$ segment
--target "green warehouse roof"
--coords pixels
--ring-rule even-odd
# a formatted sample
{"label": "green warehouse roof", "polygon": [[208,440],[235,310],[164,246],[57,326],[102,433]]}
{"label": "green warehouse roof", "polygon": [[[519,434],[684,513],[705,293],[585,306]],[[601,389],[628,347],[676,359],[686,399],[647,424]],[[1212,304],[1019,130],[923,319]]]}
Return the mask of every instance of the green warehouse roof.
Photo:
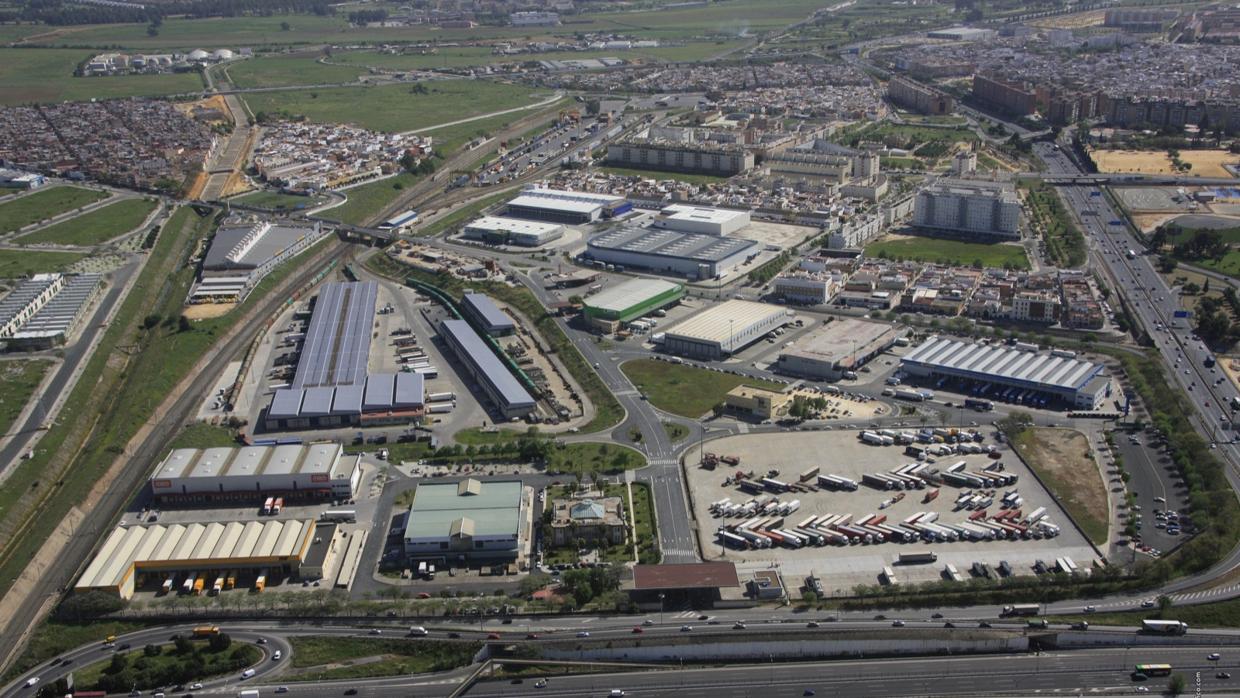
{"label": "green warehouse roof", "polygon": [[462,534],[473,536],[515,535],[519,528],[522,486],[519,481],[494,481],[482,482],[471,478],[460,482],[438,483],[425,483],[417,486],[409,514],[405,536],[406,540],[449,537]]}
{"label": "green warehouse roof", "polygon": [[679,299],[683,293],[683,287],[679,284],[660,279],[634,278],[609,288],[585,299],[584,305],[588,314],[625,320],[653,310]]}

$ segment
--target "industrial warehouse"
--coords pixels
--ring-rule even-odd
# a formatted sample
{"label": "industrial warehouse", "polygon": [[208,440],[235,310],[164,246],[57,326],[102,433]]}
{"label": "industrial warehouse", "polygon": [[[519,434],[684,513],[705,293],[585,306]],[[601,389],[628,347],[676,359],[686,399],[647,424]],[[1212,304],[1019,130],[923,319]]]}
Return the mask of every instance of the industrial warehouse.
{"label": "industrial warehouse", "polygon": [[213,238],[202,263],[199,278],[191,289],[188,303],[234,303],[243,301],[256,284],[277,266],[323,238],[327,231],[318,222],[305,226],[279,225],[264,221],[220,227]]}
{"label": "industrial warehouse", "polygon": [[78,326],[85,312],[99,292],[102,278],[100,274],[84,274],[66,275],[52,273],[38,274],[22,282],[0,304],[0,337],[7,348],[30,350],[48,349],[66,343]]}
{"label": "industrial warehouse", "polygon": [[422,374],[412,373],[366,375],[378,287],[374,282],[332,283],[324,284],[317,299],[291,386],[275,390],[263,423],[270,430],[401,423],[420,419],[424,406],[424,382]]}
{"label": "industrial warehouse", "polygon": [[855,371],[871,359],[891,347],[902,334],[899,329],[889,324],[867,321],[854,318],[839,318],[796,340],[794,344],[781,352],[777,368],[781,373],[817,380],[838,380],[846,372]]}
{"label": "industrial warehouse", "polygon": [[740,300],[730,300],[706,309],[666,331],[663,347],[667,352],[699,359],[714,360],[721,359],[761,339],[772,331],[790,323],[793,318],[787,309],[762,303]]}
{"label": "industrial warehouse", "polygon": [[518,218],[568,224],[584,224],[618,216],[628,212],[633,206],[623,198],[611,195],[530,187],[506,204],[506,215]]}
{"label": "industrial warehouse", "polygon": [[529,494],[519,481],[482,481],[471,478],[453,483],[423,483],[418,485],[409,511],[404,538],[405,554],[417,559],[453,562],[477,559],[515,559],[529,541],[531,533]]}
{"label": "industrial warehouse", "polygon": [[501,415],[507,419],[520,418],[535,410],[535,402],[520,381],[512,374],[486,342],[463,320],[444,320],[440,326],[440,335],[458,358],[470,377],[476,382]]}
{"label": "industrial warehouse", "polygon": [[526,220],[504,217],[485,216],[466,224],[462,229],[462,237],[495,245],[512,245],[528,247],[537,247],[563,237],[564,229],[562,224]]}
{"label": "industrial warehouse", "polygon": [[489,335],[498,337],[512,334],[515,330],[515,325],[512,319],[505,313],[486,295],[475,293],[466,293],[463,298],[462,311]]}
{"label": "industrial warehouse", "polygon": [[676,303],[685,295],[683,285],[657,279],[633,278],[584,299],[584,314],[592,326],[607,332],[614,332],[620,323],[625,323]]}
{"label": "industrial warehouse", "polygon": [[1017,344],[1009,346],[976,344],[945,337],[931,337],[902,358],[901,370],[908,376],[936,382],[941,386],[951,382],[958,384],[949,388],[983,398],[1039,406],[1065,406],[1070,409],[1097,410],[1112,393],[1111,379],[1102,373],[1103,365],[1077,358],[1073,352],[1063,351],[1039,352],[1037,345]]}
{"label": "industrial warehouse", "polygon": [[295,499],[350,499],[355,495],[362,472],[359,455],[344,456],[338,443],[321,443],[310,445],[293,444],[236,448],[219,447],[202,450],[191,448],[174,449],[158,466],[149,479],[150,491],[157,501],[218,501],[223,500],[254,501],[273,496]]}
{"label": "industrial warehouse", "polygon": [[707,279],[725,275],[738,266],[756,259],[762,248],[757,241],[728,236],[747,227],[751,221],[749,212],[672,204],[661,209],[657,215],[606,231],[588,240],[585,255],[591,260],[683,276],[690,279]]}
{"label": "industrial warehouse", "polygon": [[[195,594],[232,589],[240,572],[256,579],[256,587],[260,592],[267,575],[299,575],[316,538],[334,538],[334,531],[319,531],[313,519],[275,520],[224,523],[120,526],[111,533],[75,585],[75,592],[102,591],[130,599],[138,588],[163,586],[164,591],[182,591]],[[212,584],[214,579],[220,580],[219,587]]]}

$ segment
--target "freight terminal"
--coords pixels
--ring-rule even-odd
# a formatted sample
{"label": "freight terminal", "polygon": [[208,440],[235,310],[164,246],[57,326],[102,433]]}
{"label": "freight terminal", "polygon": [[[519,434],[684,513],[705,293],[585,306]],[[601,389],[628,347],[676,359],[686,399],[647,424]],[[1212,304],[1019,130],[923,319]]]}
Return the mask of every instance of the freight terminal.
{"label": "freight terminal", "polygon": [[763,303],[740,300],[731,300],[709,307],[668,330],[665,335],[663,347],[667,352],[705,360],[720,360],[761,339],[771,331],[790,323],[794,317],[784,308]]}
{"label": "freight terminal", "polygon": [[350,499],[355,495],[362,472],[359,455],[343,455],[341,444],[319,443],[310,445],[293,444],[236,448],[220,447],[204,449],[186,448],[175,449],[156,467],[148,482],[153,497],[159,502],[252,501],[274,496],[296,499]]}
{"label": "freight terminal", "polygon": [[780,372],[816,380],[831,380],[840,378],[845,372],[855,371],[870,360],[895,344],[903,332],[891,324],[874,322],[853,318],[840,318],[826,324],[799,339],[780,354],[778,368]]}
{"label": "freight terminal", "polygon": [[534,411],[536,406],[534,399],[486,342],[463,320],[444,320],[440,326],[440,336],[457,357],[468,375],[476,382],[498,411],[506,419],[520,418]]}
{"label": "freight terminal", "polygon": [[614,332],[621,323],[625,323],[662,309],[679,301],[685,295],[683,286],[666,280],[639,278],[634,278],[608,288],[584,299],[584,314],[592,326],[607,332]]}
{"label": "freight terminal", "polygon": [[976,344],[947,337],[932,337],[908,353],[901,361],[901,371],[906,375],[954,391],[983,398],[1036,406],[1065,406],[1069,409],[1090,411],[1099,409],[1112,394],[1112,381],[1103,371],[1103,365],[1076,357],[1074,352],[1058,350],[1041,353],[1036,345],[1020,343],[1012,345]]}

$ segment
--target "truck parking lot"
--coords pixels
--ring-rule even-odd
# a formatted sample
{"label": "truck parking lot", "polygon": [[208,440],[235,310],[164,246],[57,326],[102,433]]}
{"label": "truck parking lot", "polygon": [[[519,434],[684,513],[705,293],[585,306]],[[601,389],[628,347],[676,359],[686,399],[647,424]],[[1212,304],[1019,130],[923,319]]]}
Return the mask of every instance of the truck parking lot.
{"label": "truck parking lot", "polygon": [[[821,579],[826,593],[846,593],[858,584],[916,583],[950,578],[949,564],[964,578],[976,573],[998,574],[1001,566],[1012,574],[1034,574],[1038,561],[1053,570],[1061,559],[1087,571],[1097,556],[1052,497],[1036,482],[1022,462],[987,435],[975,445],[984,452],[931,456],[916,477],[955,469],[965,476],[993,476],[993,486],[973,486],[954,476],[947,476],[952,482],[897,489],[889,480],[909,477],[891,473],[919,462],[906,452],[908,444],[875,445],[864,441],[856,430],[732,436],[710,443],[711,452],[740,459],[737,466],[721,464],[714,471],[697,467],[697,452],[691,449],[686,470],[705,559],[734,560],[742,573],[778,567],[790,586],[811,574]],[[753,528],[776,532],[777,538],[767,547],[743,546],[732,539],[725,551],[720,529],[735,529],[755,518],[775,519]],[[716,517],[711,506],[726,500],[740,506],[755,500],[763,509],[777,501],[770,510]],[[901,554],[934,553],[933,564],[898,564]],[[789,542],[782,531],[811,529],[809,536],[793,533],[805,542]],[[993,447],[1000,457],[993,458],[983,450]],[[1012,528],[1032,531],[1027,539]],[[1050,524],[1039,529],[1034,519]],[[921,427],[899,430],[917,433]],[[833,485],[833,476],[846,482]],[[909,542],[892,542],[904,536]],[[913,444],[917,448],[939,445]]]}

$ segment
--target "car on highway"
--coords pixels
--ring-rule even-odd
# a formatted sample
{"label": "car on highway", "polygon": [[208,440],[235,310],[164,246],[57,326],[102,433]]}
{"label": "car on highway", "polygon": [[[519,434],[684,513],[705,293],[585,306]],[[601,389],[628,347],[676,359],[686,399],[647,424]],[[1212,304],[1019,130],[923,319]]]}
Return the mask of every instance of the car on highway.
{"label": "car on highway", "polygon": [[632,629],[631,633],[634,634],[640,634],[644,633],[644,629],[642,627],[638,626],[634,626]]}
{"label": "car on highway", "polygon": [[40,677],[32,677],[26,681],[24,685],[28,688],[32,687],[36,685],[40,682]]}
{"label": "car on highway", "polygon": [[272,661],[278,661],[282,659],[282,652],[278,650],[273,653],[272,657]]}
{"label": "car on highway", "polygon": [[549,684],[545,678],[540,678],[533,684],[537,688],[544,688]]}
{"label": "car on highway", "polygon": [[587,631],[580,631],[576,633],[576,637],[579,638],[586,638],[590,637],[590,633]]}
{"label": "car on highway", "polygon": [[897,619],[897,620],[892,621],[892,627],[904,627],[906,623],[902,620]]}
{"label": "car on highway", "polygon": [[643,626],[649,627],[654,625],[654,621],[650,619],[645,619],[642,623]]}
{"label": "car on highway", "polygon": [[732,629],[737,630],[742,630],[746,628],[746,624],[742,621],[737,621],[733,624]]}
{"label": "car on highway", "polygon": [[1206,658],[1210,661],[1220,661],[1220,653],[1209,653]]}
{"label": "car on highway", "polygon": [[287,686],[279,686],[275,689],[275,693],[280,694],[289,692],[289,690]]}
{"label": "car on highway", "polygon": [[813,621],[809,621],[806,625],[807,628],[819,628],[820,626],[819,622]]}
{"label": "car on highway", "polygon": [[682,632],[689,632],[693,630],[693,626],[685,624],[687,625],[681,625],[680,630]]}
{"label": "car on highway", "polygon": [[1216,678],[1222,680],[1226,680],[1231,678],[1230,673],[1225,671],[1221,671],[1216,673]]}
{"label": "car on highway", "polygon": [[487,635],[487,639],[490,640],[497,640],[501,639],[501,636],[497,633],[492,632]]}
{"label": "car on highway", "polygon": [[203,688],[203,684],[199,682],[198,682],[191,684],[189,687],[190,690],[199,690]]}
{"label": "car on highway", "polygon": [[525,639],[530,640],[534,640],[539,639],[539,635],[536,633],[527,633]]}
{"label": "car on highway", "polygon": [[253,669],[247,669],[242,672],[240,677],[242,680],[247,679],[253,677],[257,672]]}
{"label": "car on highway", "polygon": [[1152,600],[1146,599],[1140,603],[1141,608],[1152,608],[1157,604]]}

